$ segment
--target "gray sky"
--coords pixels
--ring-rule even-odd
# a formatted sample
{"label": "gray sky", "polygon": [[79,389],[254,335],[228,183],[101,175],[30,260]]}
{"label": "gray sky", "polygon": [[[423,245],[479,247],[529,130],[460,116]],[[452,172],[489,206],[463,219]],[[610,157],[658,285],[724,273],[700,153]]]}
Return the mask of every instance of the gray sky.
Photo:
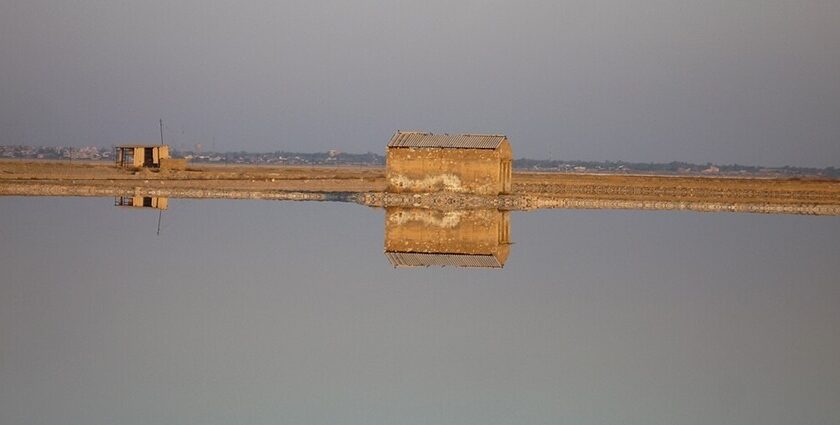
{"label": "gray sky", "polygon": [[167,122],[169,141],[184,149],[200,142],[208,149],[266,151],[270,150],[380,152],[394,129],[500,133],[510,135],[516,156],[598,160],[724,162],[776,165],[839,166],[840,158],[840,1],[714,0],[699,2],[636,0],[614,1],[250,1],[112,1],[6,0],[0,3],[0,144],[75,145],[108,145],[129,141],[157,140],[157,118]]}

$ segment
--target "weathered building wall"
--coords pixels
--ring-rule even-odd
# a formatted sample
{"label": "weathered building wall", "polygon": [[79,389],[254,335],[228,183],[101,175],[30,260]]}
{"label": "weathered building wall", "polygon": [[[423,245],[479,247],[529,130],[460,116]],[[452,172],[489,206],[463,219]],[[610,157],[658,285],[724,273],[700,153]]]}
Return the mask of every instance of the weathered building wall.
{"label": "weathered building wall", "polygon": [[177,159],[164,157],[160,159],[160,168],[163,170],[186,170],[187,166],[187,160],[182,158]]}
{"label": "weathered building wall", "polygon": [[385,252],[408,252],[454,254],[494,255],[503,265],[509,254],[510,232],[509,212],[496,210],[479,210],[443,211],[430,209],[388,208],[386,212],[385,229]]}
{"label": "weathered building wall", "polygon": [[504,141],[498,149],[463,149],[441,148],[391,148],[387,150],[386,177],[389,191],[398,193],[405,192],[425,192],[446,191],[487,195],[494,195],[511,192],[511,151],[508,143]]}
{"label": "weathered building wall", "polygon": [[[162,159],[170,159],[169,146],[165,145],[160,145],[146,146],[140,145],[138,146],[122,146],[117,148],[117,163],[127,166],[132,166],[137,168],[159,166]],[[133,153],[131,163],[126,165],[124,158],[125,151]],[[147,150],[151,150],[151,162],[147,162],[146,154]]]}
{"label": "weathered building wall", "polygon": [[169,149],[169,145],[163,145],[155,148],[153,156],[154,158],[154,162],[156,165],[160,165],[160,159],[166,159],[170,158]]}
{"label": "weathered building wall", "polygon": [[115,197],[115,205],[124,207],[151,208],[166,210],[168,207],[168,197],[148,196],[136,195],[134,196],[119,196]]}
{"label": "weathered building wall", "polygon": [[153,197],[153,207],[158,209],[165,210],[168,208],[168,198],[164,197]]}
{"label": "weathered building wall", "polygon": [[144,148],[140,147],[135,147],[134,149],[133,162],[133,166],[136,167],[142,167],[144,164]]}
{"label": "weathered building wall", "polygon": [[500,194],[507,194],[511,193],[512,183],[512,162],[513,158],[511,146],[507,140],[504,140],[496,151],[499,156],[500,164],[500,168],[501,190]]}

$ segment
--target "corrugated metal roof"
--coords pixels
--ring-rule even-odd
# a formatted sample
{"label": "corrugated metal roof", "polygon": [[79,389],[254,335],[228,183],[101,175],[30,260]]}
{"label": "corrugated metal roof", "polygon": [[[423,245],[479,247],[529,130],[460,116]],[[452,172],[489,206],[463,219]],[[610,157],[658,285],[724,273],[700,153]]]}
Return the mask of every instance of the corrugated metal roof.
{"label": "corrugated metal roof", "polygon": [[397,131],[388,143],[389,148],[415,147],[424,148],[441,148],[464,149],[496,149],[507,137],[503,135],[475,135],[471,134],[455,135],[437,135],[429,133],[413,132],[405,132]]}
{"label": "corrugated metal roof", "polygon": [[165,146],[169,146],[167,145],[155,144],[123,144],[121,145],[117,145],[114,147],[119,148],[157,148]]}
{"label": "corrugated metal roof", "polygon": [[503,266],[494,255],[459,254],[429,253],[403,252],[386,251],[385,255],[394,267],[446,266],[469,267],[502,268]]}

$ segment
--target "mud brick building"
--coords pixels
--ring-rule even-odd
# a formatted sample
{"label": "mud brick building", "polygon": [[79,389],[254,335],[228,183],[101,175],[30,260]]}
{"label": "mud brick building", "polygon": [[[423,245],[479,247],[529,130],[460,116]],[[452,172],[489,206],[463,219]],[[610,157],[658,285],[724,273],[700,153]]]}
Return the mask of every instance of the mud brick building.
{"label": "mud brick building", "polygon": [[510,193],[511,189],[512,159],[512,151],[506,135],[435,135],[430,133],[408,132],[397,131],[388,143],[386,157],[386,169],[387,191],[399,193],[415,193],[445,191],[483,195],[496,195]]}
{"label": "mud brick building", "polygon": [[120,145],[115,147],[115,158],[117,166],[122,167],[148,167],[155,168],[160,167],[161,159],[167,159],[170,157],[168,145],[143,145],[138,144],[134,145]]}
{"label": "mud brick building", "polygon": [[385,255],[394,267],[444,266],[502,268],[509,255],[510,245],[510,227],[509,212],[496,210],[479,210],[445,211],[431,209],[397,208],[386,208],[385,229]]}

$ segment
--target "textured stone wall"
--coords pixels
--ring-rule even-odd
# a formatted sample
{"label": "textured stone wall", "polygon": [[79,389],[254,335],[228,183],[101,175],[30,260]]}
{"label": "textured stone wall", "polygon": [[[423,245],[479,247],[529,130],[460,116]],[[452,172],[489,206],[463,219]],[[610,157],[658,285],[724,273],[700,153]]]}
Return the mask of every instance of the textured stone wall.
{"label": "textured stone wall", "polygon": [[169,146],[165,145],[163,145],[158,147],[155,151],[154,156],[155,163],[159,164],[161,159],[166,159],[170,158]]}
{"label": "textured stone wall", "polygon": [[151,167],[156,165],[160,165],[160,160],[165,159],[170,157],[168,146],[164,145],[165,146],[156,146],[152,148],[152,163],[150,164],[145,163],[145,151],[146,147],[137,147],[133,148],[134,153],[133,158],[133,167]]}
{"label": "textured stone wall", "polygon": [[447,254],[466,254],[493,255],[503,264],[509,253],[510,224],[509,212],[496,210],[459,210],[446,211],[416,208],[387,208],[385,223],[385,251]]}
{"label": "textured stone wall", "polygon": [[134,148],[133,162],[133,166],[138,168],[144,166],[144,148],[140,147],[139,147]]}
{"label": "textured stone wall", "polygon": [[132,203],[134,207],[145,207],[144,202],[144,198],[151,198],[151,203],[148,207],[157,209],[166,210],[168,207],[168,198],[164,197],[152,197],[136,196],[132,196]]}
{"label": "textured stone wall", "polygon": [[452,149],[430,148],[392,148],[387,151],[387,163],[386,178],[389,192],[400,193],[418,193],[443,191],[484,195],[494,195],[510,192],[511,173],[510,162],[510,150],[508,146],[506,155],[505,149]]}
{"label": "textured stone wall", "polygon": [[182,158],[177,159],[173,158],[160,157],[160,168],[163,170],[186,170],[187,166],[187,160]]}

